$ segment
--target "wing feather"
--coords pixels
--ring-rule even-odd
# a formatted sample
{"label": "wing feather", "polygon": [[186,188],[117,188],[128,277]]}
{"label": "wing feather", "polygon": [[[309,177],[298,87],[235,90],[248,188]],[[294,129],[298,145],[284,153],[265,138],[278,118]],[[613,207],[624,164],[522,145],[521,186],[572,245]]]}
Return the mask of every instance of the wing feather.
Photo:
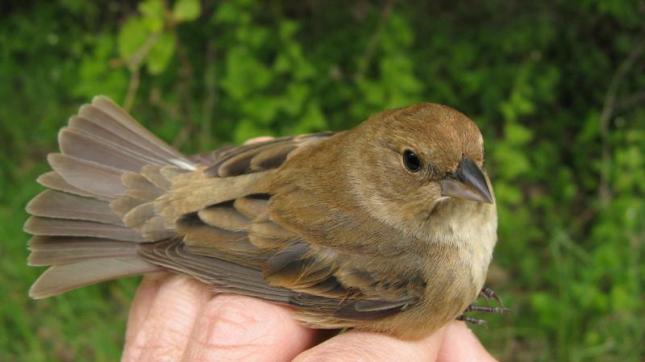
{"label": "wing feather", "polygon": [[[159,181],[155,182],[157,170],[151,170],[139,178],[123,181],[134,187],[145,180],[157,185],[171,179],[169,191],[155,201],[152,209],[145,204],[138,206],[124,216],[128,226],[141,218],[137,214],[147,215],[154,211],[168,223],[175,224],[174,231],[179,238],[142,245],[142,254],[149,262],[191,275],[222,290],[253,296],[294,306],[308,316],[333,316],[338,324],[343,320],[362,320],[385,317],[401,310],[417,300],[415,289],[405,285],[397,285],[395,281],[383,284],[382,276],[376,281],[364,278],[372,271],[362,269],[356,261],[363,257],[358,250],[348,250],[320,243],[315,234],[300,233],[297,228],[287,228],[272,218],[273,197],[270,181],[275,175],[275,170],[296,153],[330,136],[328,134],[284,138],[217,151],[212,156],[212,163],[197,171],[172,175],[163,174]],[[335,215],[325,215],[326,208],[322,207],[319,212],[320,228],[327,227]],[[302,212],[321,205],[307,202],[308,197],[303,197],[300,203]],[[192,158],[205,163],[208,157],[200,156]],[[278,206],[284,207],[284,194]],[[360,233],[349,233],[355,237],[360,237]],[[343,223],[343,217],[334,220]],[[291,197],[302,196],[294,193]]]}

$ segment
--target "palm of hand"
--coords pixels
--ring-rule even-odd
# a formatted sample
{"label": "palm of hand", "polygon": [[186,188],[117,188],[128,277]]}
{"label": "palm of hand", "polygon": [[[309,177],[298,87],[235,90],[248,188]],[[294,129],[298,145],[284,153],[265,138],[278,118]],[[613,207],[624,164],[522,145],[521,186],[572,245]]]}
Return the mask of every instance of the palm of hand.
{"label": "palm of hand", "polygon": [[207,361],[214,360],[285,361],[289,360],[386,361],[392,360],[429,361],[494,361],[463,322],[454,322],[423,339],[414,341],[402,341],[386,335],[356,331],[349,331],[324,340],[324,332],[306,328],[292,318],[289,309],[251,298],[231,295],[214,295],[210,287],[187,277],[167,274],[146,275],[138,290],[130,312],[123,355],[123,361]]}

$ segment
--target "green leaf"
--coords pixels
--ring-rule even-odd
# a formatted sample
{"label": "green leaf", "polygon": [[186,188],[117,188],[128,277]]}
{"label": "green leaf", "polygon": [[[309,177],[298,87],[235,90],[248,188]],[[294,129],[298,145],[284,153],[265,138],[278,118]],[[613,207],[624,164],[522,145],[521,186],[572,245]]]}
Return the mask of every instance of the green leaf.
{"label": "green leaf", "polygon": [[159,32],[163,29],[165,7],[163,2],[160,0],[147,0],[139,4],[139,10],[143,16],[143,20],[147,28],[152,32]]}
{"label": "green leaf", "polygon": [[118,48],[120,57],[129,62],[130,57],[135,54],[144,43],[149,35],[148,27],[143,19],[139,17],[132,17],[127,20],[119,31],[118,40]]}
{"label": "green leaf", "polygon": [[507,122],[505,129],[506,138],[508,142],[514,145],[524,145],[532,139],[532,131],[518,123],[514,122]]}
{"label": "green leaf", "polygon": [[103,94],[111,96],[117,99],[122,99],[122,92],[127,88],[127,71],[124,69],[110,69],[109,60],[114,57],[115,41],[114,36],[106,35],[97,36],[95,40],[95,46],[90,53],[84,55],[79,65],[75,71],[77,75],[78,80],[71,85],[71,91],[74,96],[89,99],[98,94]]}
{"label": "green leaf", "polygon": [[277,111],[278,105],[274,97],[255,96],[242,103],[241,108],[245,115],[247,116],[259,125],[267,127],[274,118]]}
{"label": "green leaf", "polygon": [[271,136],[272,132],[267,128],[265,128],[253,121],[249,119],[243,119],[238,121],[235,130],[234,138],[237,143],[242,143],[247,140],[251,138],[262,136]]}
{"label": "green leaf", "polygon": [[506,179],[512,179],[517,177],[526,173],[531,169],[531,165],[523,150],[513,147],[510,143],[506,142],[507,143],[501,143],[493,149],[493,156],[498,164],[497,171],[498,175]]}
{"label": "green leaf", "polygon": [[299,123],[295,127],[291,129],[290,133],[295,134],[311,133],[312,132],[324,130],[326,129],[326,121],[324,116],[318,103],[316,102],[310,102],[307,106],[306,110]]}
{"label": "green leaf", "polygon": [[146,63],[148,71],[152,74],[160,74],[165,70],[170,60],[174,54],[176,41],[174,33],[170,32],[164,32],[155,44],[150,50],[146,57]]}
{"label": "green leaf", "polygon": [[266,45],[270,34],[266,28],[255,26],[247,26],[238,28],[235,33],[237,38],[239,42],[244,44],[248,46],[253,49],[259,49]]}
{"label": "green leaf", "polygon": [[279,23],[279,32],[280,36],[283,40],[290,39],[293,37],[298,30],[298,23],[293,21],[285,20]]}
{"label": "green leaf", "polygon": [[282,99],[282,106],[283,110],[287,112],[288,115],[292,116],[296,116],[300,111],[305,101],[310,94],[311,90],[309,86],[305,83],[295,83],[295,82],[287,86],[286,94]]}
{"label": "green leaf", "polygon": [[312,64],[307,61],[303,59],[303,60],[298,62],[297,66],[294,71],[294,78],[299,81],[303,81],[309,79],[311,79],[315,77],[317,73],[315,68]]}
{"label": "green leaf", "polygon": [[216,23],[228,24],[232,24],[238,22],[241,11],[238,8],[235,3],[231,2],[224,2],[217,8],[213,16],[212,21]]}
{"label": "green leaf", "polygon": [[274,62],[273,67],[274,71],[277,73],[286,73],[291,70],[291,61],[287,55],[281,52],[277,56]]}
{"label": "green leaf", "polygon": [[273,75],[266,66],[257,59],[247,48],[241,47],[237,47],[230,50],[226,57],[226,72],[224,77],[221,82],[223,88],[233,97],[238,100],[242,99],[251,93],[265,88],[271,82]]}
{"label": "green leaf", "polygon": [[173,15],[175,20],[179,22],[190,21],[197,19],[201,13],[201,6],[199,0],[178,0],[175,4],[173,8]]}

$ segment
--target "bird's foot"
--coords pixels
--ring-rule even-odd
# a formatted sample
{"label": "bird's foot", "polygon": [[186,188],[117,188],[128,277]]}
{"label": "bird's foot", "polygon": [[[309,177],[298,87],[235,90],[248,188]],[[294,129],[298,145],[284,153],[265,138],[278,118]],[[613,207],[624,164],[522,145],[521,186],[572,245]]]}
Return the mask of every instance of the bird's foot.
{"label": "bird's foot", "polygon": [[467,307],[467,308],[464,313],[469,312],[482,312],[489,313],[502,314],[510,311],[510,309],[505,307],[497,307],[483,306],[472,304]]}
{"label": "bird's foot", "polygon": [[469,316],[466,316],[462,314],[458,317],[455,319],[476,325],[484,325],[488,322],[484,321],[486,320],[474,318]]}
{"label": "bird's foot", "polygon": [[493,299],[502,307],[504,306],[502,300],[491,288],[485,287],[480,291],[479,296],[482,297],[487,300]]}
{"label": "bird's foot", "polygon": [[484,306],[473,304],[469,305],[463,313],[456,319],[477,325],[482,325],[487,324],[485,320],[474,318],[464,314],[470,312],[479,312],[501,314],[505,313],[510,311],[510,309],[503,306],[503,302],[492,289],[485,287],[480,292],[479,296],[482,297],[488,301],[489,300],[494,299],[499,306],[495,307],[488,306]]}

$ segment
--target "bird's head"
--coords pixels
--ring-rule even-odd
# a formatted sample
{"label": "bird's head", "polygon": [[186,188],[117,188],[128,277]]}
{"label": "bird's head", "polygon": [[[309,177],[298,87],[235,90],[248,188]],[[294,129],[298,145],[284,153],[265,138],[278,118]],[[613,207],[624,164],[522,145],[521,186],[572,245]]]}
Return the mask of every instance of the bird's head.
{"label": "bird's head", "polygon": [[384,112],[373,116],[357,128],[357,136],[351,138],[359,151],[352,153],[351,160],[352,165],[351,181],[361,201],[372,215],[398,228],[421,234],[442,204],[450,204],[458,213],[460,208],[467,210],[489,206],[494,209],[494,194],[483,167],[484,161],[483,139],[479,128],[468,117],[449,107],[436,104],[426,103]]}

